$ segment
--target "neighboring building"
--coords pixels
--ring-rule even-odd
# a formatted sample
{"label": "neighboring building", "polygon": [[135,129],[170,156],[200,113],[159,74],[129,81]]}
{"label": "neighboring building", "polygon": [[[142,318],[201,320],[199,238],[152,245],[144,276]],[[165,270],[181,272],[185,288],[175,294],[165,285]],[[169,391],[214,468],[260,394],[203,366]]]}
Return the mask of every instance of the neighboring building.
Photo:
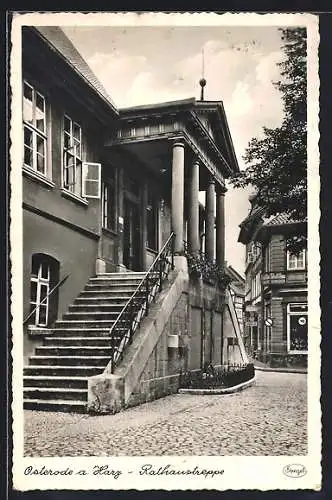
{"label": "neighboring building", "polygon": [[[24,156],[23,165],[23,241],[24,353],[27,364],[24,373],[25,408],[66,409],[112,411],[176,391],[180,370],[200,368],[207,361],[216,364],[227,362],[224,346],[229,345],[228,338],[238,335],[230,326],[223,328],[224,289],[188,277],[184,240],[193,254],[202,250],[200,234],[204,233],[204,249],[207,259],[216,259],[220,269],[224,267],[224,212],[225,178],[239,170],[222,102],[197,101],[193,98],[180,101],[118,109],[75,48],[58,27],[23,27],[22,43]],[[151,298],[156,292],[155,277],[164,281],[163,292],[154,304]],[[232,361],[247,359],[241,347],[232,351]],[[206,191],[205,211],[199,209],[199,191]],[[139,293],[135,291],[154,261],[153,268]],[[149,315],[132,337],[138,322],[143,313]],[[231,307],[226,324],[231,325],[234,314]],[[171,253],[174,257],[175,271],[169,269]]]}
{"label": "neighboring building", "polygon": [[266,219],[264,215],[264,211],[253,206],[249,215],[241,224],[239,241],[246,245],[246,259],[245,320],[245,345],[252,356],[274,366],[283,365],[305,365],[307,361],[307,345],[308,339],[307,316],[308,312],[307,297],[307,253],[305,249],[297,255],[292,254],[286,249],[287,237],[306,234],[306,222],[299,222],[292,220],[287,214],[282,214]]}
{"label": "neighboring building", "polygon": [[230,286],[230,293],[233,300],[236,313],[240,327],[242,336],[244,332],[243,317],[244,303],[245,291],[245,278],[241,275],[229,264],[226,268],[226,272],[231,279]]}

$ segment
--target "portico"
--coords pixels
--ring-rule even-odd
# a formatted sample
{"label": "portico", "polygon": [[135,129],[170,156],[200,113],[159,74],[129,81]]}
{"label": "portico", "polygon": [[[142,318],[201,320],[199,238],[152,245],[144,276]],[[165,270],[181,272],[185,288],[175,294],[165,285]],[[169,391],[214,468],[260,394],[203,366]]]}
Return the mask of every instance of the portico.
{"label": "portico", "polygon": [[[139,233],[142,237],[141,246],[142,257],[140,261],[142,269],[146,268],[151,260],[149,247],[146,243],[146,217],[147,201],[146,186],[152,181],[158,209],[157,222],[158,241],[155,250],[159,249],[171,231],[175,232],[175,255],[184,255],[185,240],[191,253],[202,251],[200,239],[199,196],[200,192],[205,192],[204,229],[204,250],[207,258],[217,261],[220,267],[224,266],[225,252],[225,217],[224,213],[225,179],[233,172],[239,170],[232,143],[222,102],[197,101],[193,98],[180,101],[128,108],[120,110],[120,122],[115,135],[105,142],[106,154],[109,160],[121,165],[122,175],[131,170],[136,178],[136,187],[142,182],[141,206],[142,212]],[[121,256],[121,248],[117,254]],[[121,247],[121,238],[118,243]]]}

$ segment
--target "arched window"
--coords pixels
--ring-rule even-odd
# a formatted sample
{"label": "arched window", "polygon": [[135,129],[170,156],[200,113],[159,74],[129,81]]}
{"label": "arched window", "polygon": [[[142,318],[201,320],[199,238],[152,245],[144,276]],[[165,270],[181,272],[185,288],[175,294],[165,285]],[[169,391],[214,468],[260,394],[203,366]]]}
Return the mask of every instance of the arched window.
{"label": "arched window", "polygon": [[34,311],[30,319],[29,323],[42,327],[48,326],[54,322],[57,318],[58,300],[58,295],[57,290],[50,294],[53,289],[59,280],[59,262],[51,256],[41,253],[37,253],[32,255],[30,286],[30,312]]}

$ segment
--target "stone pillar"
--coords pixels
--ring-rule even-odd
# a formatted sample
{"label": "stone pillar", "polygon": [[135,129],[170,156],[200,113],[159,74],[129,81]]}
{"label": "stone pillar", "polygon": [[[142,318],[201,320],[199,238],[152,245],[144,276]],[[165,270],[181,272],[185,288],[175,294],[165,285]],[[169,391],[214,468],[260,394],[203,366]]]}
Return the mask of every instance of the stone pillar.
{"label": "stone pillar", "polygon": [[174,248],[176,254],[183,254],[183,237],[184,215],[184,142],[173,142],[172,174],[172,231],[176,234]]}
{"label": "stone pillar", "polygon": [[141,240],[142,252],[142,270],[147,270],[147,252],[146,248],[147,238],[147,215],[148,193],[148,184],[146,180],[143,185],[141,202],[142,218],[141,216],[142,224]]}
{"label": "stone pillar", "polygon": [[216,260],[220,267],[224,268],[225,254],[225,195],[226,189],[218,186],[216,197]]}
{"label": "stone pillar", "polygon": [[189,186],[189,209],[188,232],[188,239],[189,249],[194,253],[198,253],[200,248],[199,233],[199,161],[195,159],[191,167]]}
{"label": "stone pillar", "polygon": [[206,219],[205,228],[205,253],[210,259],[214,259],[215,241],[215,186],[214,181],[212,177],[210,177],[208,186],[206,192],[205,215]]}

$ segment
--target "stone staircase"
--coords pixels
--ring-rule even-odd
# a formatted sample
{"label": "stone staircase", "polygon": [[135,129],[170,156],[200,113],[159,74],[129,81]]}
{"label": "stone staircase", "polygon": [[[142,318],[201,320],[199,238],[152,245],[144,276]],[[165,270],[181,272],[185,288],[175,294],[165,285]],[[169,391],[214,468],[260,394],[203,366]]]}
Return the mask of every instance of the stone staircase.
{"label": "stone staircase", "polygon": [[88,395],[88,377],[102,373],[110,360],[111,354],[111,344],[110,329],[124,306],[146,273],[130,272],[126,273],[110,273],[91,278],[83,290],[60,320],[56,322],[49,336],[45,337],[42,345],[36,348],[35,353],[29,360],[29,365],[24,368],[24,409],[63,411],[86,412]]}

